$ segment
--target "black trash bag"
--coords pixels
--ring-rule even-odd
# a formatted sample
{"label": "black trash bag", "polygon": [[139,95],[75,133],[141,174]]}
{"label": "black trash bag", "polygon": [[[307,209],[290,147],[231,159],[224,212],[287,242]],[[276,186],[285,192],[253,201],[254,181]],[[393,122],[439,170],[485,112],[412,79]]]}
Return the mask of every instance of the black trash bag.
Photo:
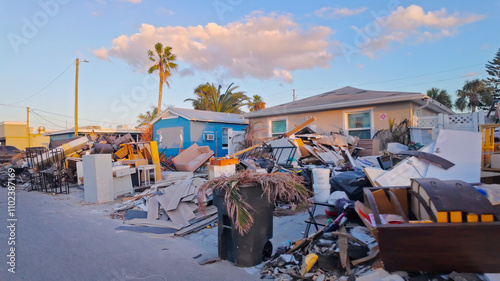
{"label": "black trash bag", "polygon": [[364,202],[363,189],[365,187],[373,187],[363,171],[348,171],[339,174],[330,178],[330,184],[331,187],[330,192],[332,193],[335,191],[343,191],[346,193],[350,200]]}

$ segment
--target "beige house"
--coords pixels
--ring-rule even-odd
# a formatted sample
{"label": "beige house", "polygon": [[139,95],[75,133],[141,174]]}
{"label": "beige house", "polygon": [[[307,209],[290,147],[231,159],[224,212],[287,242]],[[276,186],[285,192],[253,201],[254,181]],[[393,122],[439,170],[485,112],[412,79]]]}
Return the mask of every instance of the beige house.
{"label": "beige house", "polygon": [[[0,145],[10,145],[15,147],[21,150],[25,150],[26,147],[44,146],[48,147],[49,142],[50,140],[48,136],[44,136],[38,133],[33,133],[33,128],[31,127],[27,130],[27,122],[9,121],[0,122]],[[29,133],[29,141],[28,138],[28,131]]]}
{"label": "beige house", "polygon": [[412,120],[414,116],[433,116],[440,113],[447,114],[454,114],[454,112],[440,103],[421,93],[409,92],[374,91],[348,87],[339,89],[292,102],[248,113],[243,116],[254,123],[260,137],[270,137],[279,135],[289,131],[312,117],[317,118],[309,127],[318,133],[343,132],[360,137],[362,139],[370,139],[378,130],[389,129],[389,120],[394,120],[397,124],[405,119]]}

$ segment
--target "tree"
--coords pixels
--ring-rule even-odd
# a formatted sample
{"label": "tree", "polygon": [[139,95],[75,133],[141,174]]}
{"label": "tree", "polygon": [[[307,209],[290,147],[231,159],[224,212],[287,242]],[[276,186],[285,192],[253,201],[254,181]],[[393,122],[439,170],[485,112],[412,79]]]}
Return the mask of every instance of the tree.
{"label": "tree", "polygon": [[493,89],[485,84],[484,81],[477,79],[469,81],[466,81],[462,89],[457,90],[457,94],[458,98],[455,102],[455,107],[461,111],[462,111],[466,108],[471,109],[472,112],[475,112],[477,106],[482,109],[489,107],[493,101]]}
{"label": "tree", "polygon": [[222,85],[216,86],[207,82],[206,84],[201,84],[193,91],[197,98],[191,99],[187,99],[184,101],[191,101],[194,109],[219,112],[236,113],[241,113],[241,107],[247,104],[249,99],[243,91],[235,92],[238,86],[233,86],[234,82],[230,84],[223,94],[221,94]]}
{"label": "tree", "polygon": [[500,98],[500,49],[499,49],[496,54],[494,58],[486,64],[486,71],[490,77],[489,77],[485,80],[490,86],[494,88],[495,92],[495,98],[498,99]]}
{"label": "tree", "polygon": [[153,105],[151,105],[150,108],[152,110],[149,110],[144,113],[139,114],[137,118],[138,127],[142,125],[148,124],[151,121],[158,115],[158,108]]}
{"label": "tree", "polygon": [[177,70],[177,64],[175,63],[176,55],[171,52],[172,48],[169,46],[163,47],[162,43],[158,43],[154,45],[156,54],[152,51],[148,49],[148,56],[151,61],[155,62],[155,64],[149,68],[148,73],[151,74],[155,71],[159,69],[159,76],[160,80],[159,87],[159,96],[157,110],[161,113],[162,91],[163,86],[164,82],[169,88],[170,86],[168,79],[172,75],[172,70]]}
{"label": "tree", "polygon": [[248,103],[249,110],[252,112],[253,111],[264,109],[266,104],[263,100],[261,96],[257,95],[254,95],[252,99]]}
{"label": "tree", "polygon": [[450,95],[448,94],[446,90],[432,87],[431,89],[427,90],[427,96],[439,102],[447,107],[451,109],[453,106]]}

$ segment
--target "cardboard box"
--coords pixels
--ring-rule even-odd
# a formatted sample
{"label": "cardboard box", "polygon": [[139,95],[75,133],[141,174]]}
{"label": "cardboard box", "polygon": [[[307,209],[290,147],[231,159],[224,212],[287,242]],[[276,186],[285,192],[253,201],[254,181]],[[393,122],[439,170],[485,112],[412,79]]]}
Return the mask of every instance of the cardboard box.
{"label": "cardboard box", "polygon": [[360,150],[359,153],[360,156],[376,156],[381,154],[380,151],[380,140],[376,139],[360,139],[357,146],[360,147],[365,148],[365,150]]}

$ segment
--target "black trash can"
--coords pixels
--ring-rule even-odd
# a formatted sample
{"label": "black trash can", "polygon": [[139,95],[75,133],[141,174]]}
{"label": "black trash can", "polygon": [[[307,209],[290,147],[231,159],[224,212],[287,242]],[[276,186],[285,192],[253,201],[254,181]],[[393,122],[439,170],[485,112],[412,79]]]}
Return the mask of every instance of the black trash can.
{"label": "black trash can", "polygon": [[267,196],[263,194],[262,187],[258,184],[248,184],[240,187],[240,192],[244,200],[254,209],[249,211],[254,220],[254,223],[248,232],[242,235],[234,228],[231,220],[229,219],[226,205],[224,201],[225,191],[218,189],[214,191],[214,204],[218,209],[218,248],[219,258],[233,262],[236,266],[247,267],[254,266],[261,263],[264,257],[269,257],[272,252],[272,245],[269,240],[273,235],[273,212],[274,202],[268,202]]}

